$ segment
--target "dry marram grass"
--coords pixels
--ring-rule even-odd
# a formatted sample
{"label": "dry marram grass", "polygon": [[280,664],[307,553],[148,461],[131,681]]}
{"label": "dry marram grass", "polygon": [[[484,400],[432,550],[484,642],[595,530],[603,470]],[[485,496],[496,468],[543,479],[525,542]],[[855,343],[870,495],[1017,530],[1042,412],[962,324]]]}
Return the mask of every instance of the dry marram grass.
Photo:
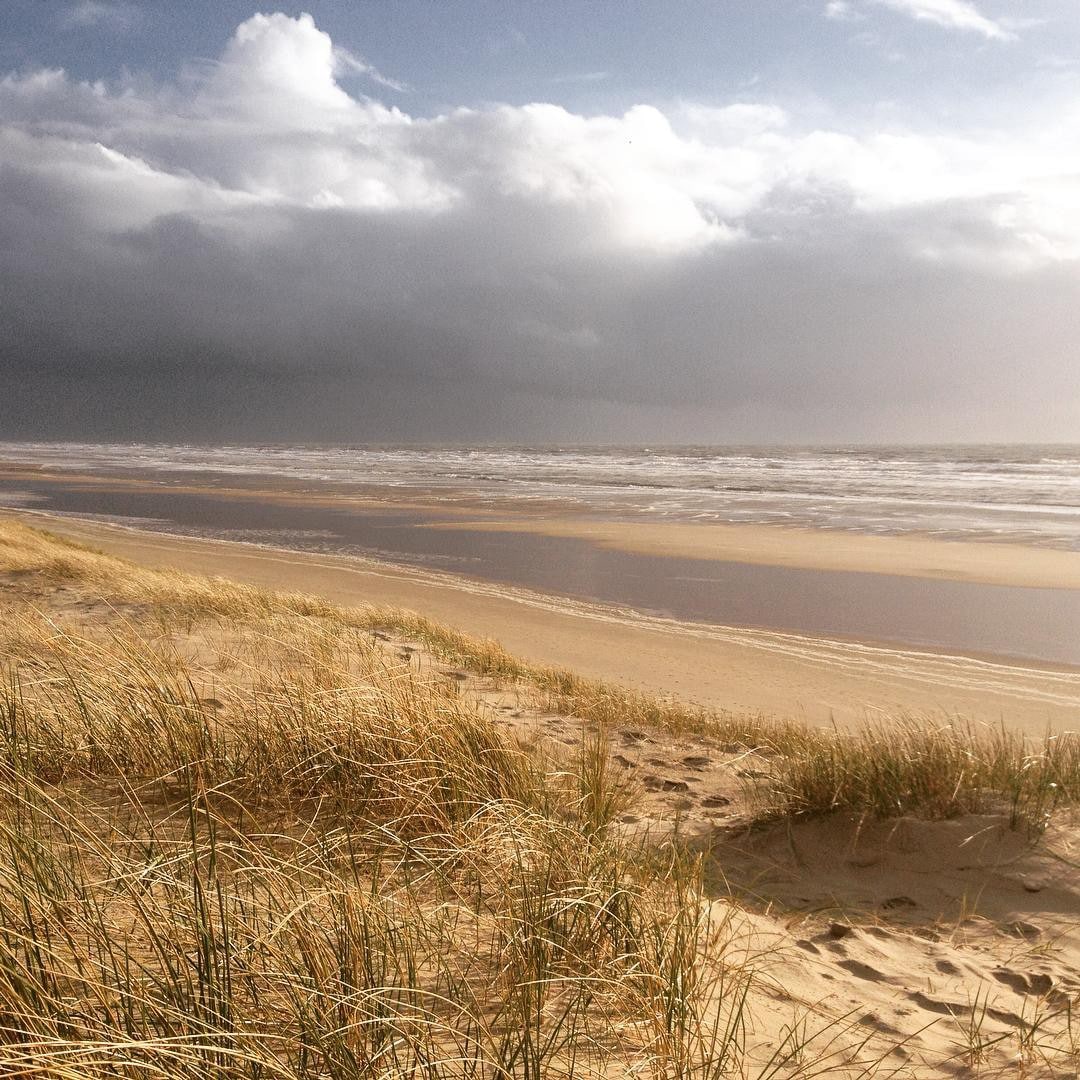
{"label": "dry marram grass", "polygon": [[[1017,822],[1038,828],[1079,790],[1080,756],[1071,737],[1032,747],[1006,732],[904,725],[848,736],[750,717],[713,714],[522,663],[499,649],[399,611],[341,610],[318,598],[268,592],[232,582],[140,569],[9,521],[0,523],[0,568],[11,581],[72,582],[112,606],[105,620],[69,623],[14,599],[0,617],[4,670],[0,717],[0,1062],[4,1075],[66,1077],[473,1077],[477,1078],[891,1075],[887,1047],[842,1022],[792,1021],[767,1053],[755,1042],[747,1005],[754,982],[768,979],[769,956],[742,929],[736,908],[708,902],[699,857],[671,843],[647,845],[612,827],[628,796],[613,773],[603,732],[612,723],[702,732],[753,751],[766,766],[760,793],[763,817],[845,810],[946,816],[1004,799]],[[528,752],[446,682],[424,676],[380,646],[376,635],[389,627],[459,665],[528,686],[554,709],[583,718],[592,733],[575,756]]]}

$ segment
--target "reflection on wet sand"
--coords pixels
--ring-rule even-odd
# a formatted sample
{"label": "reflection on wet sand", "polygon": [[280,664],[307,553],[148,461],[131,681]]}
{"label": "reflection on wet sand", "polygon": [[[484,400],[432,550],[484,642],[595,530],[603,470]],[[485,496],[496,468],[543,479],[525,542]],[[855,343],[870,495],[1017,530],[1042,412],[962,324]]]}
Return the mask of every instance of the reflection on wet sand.
{"label": "reflection on wet sand", "polygon": [[136,483],[73,483],[24,475],[17,480],[0,480],[0,500],[11,490],[42,511],[94,516],[164,532],[249,542],[300,551],[372,557],[406,565],[434,568],[480,580],[629,608],[652,615],[725,626],[778,629],[803,633],[1080,666],[1080,590],[1020,587],[836,570],[818,570],[623,550],[581,536],[478,527],[429,507],[390,508],[325,499],[265,498],[252,491],[245,497]]}

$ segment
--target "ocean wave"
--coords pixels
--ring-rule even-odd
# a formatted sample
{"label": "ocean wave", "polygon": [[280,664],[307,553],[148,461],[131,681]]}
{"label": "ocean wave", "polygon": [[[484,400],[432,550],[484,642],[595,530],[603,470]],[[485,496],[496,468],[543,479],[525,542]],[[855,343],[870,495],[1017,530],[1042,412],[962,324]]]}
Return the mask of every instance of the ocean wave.
{"label": "ocean wave", "polygon": [[236,445],[43,443],[0,443],[0,461],[99,474],[175,477],[277,479],[310,485],[312,490],[369,490],[384,488],[442,501],[535,502],[550,500],[585,511],[692,521],[754,522],[1018,541],[1080,549],[1080,446],[830,447],[565,447]]}

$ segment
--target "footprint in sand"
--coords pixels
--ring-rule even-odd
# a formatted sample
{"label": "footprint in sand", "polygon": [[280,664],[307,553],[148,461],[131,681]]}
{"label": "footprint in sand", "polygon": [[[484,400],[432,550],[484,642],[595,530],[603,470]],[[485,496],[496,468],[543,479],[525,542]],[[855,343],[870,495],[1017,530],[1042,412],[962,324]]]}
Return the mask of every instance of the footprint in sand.
{"label": "footprint in sand", "polygon": [[666,778],[662,778],[654,775],[650,775],[643,778],[642,782],[646,789],[650,791],[679,792],[689,792],[689,785],[682,781]]}
{"label": "footprint in sand", "polygon": [[951,1016],[956,1017],[969,1015],[972,1011],[971,1006],[958,1003],[948,1003],[932,999],[920,991],[908,994],[908,998],[921,1009],[943,1016]]}
{"label": "footprint in sand", "polygon": [[1045,996],[1054,989],[1053,979],[1048,975],[1041,973],[1027,975],[1002,968],[992,972],[993,977],[1017,993],[1023,995]]}
{"label": "footprint in sand", "polygon": [[699,771],[704,769],[709,765],[711,760],[709,757],[701,755],[690,755],[682,759],[682,764],[688,767]]}
{"label": "footprint in sand", "polygon": [[897,1036],[901,1034],[900,1030],[884,1021],[875,1013],[870,1012],[861,1016],[858,1023],[872,1028],[884,1034]]}
{"label": "footprint in sand", "polygon": [[848,858],[846,861],[848,865],[856,869],[863,869],[872,867],[878,864],[881,860],[881,856],[877,854],[861,854]]}
{"label": "footprint in sand", "polygon": [[1034,940],[1040,937],[1042,933],[1040,928],[1030,923],[1022,921],[1015,921],[1010,923],[1005,924],[1004,929],[1009,933],[1027,940]]}
{"label": "footprint in sand", "polygon": [[902,895],[886,899],[880,906],[885,910],[898,910],[914,908],[918,906],[917,902],[908,896]]}
{"label": "footprint in sand", "polygon": [[[909,999],[924,1010],[942,1016],[948,1016],[956,1019],[973,1015],[973,1005],[956,1002],[939,1001],[929,997],[921,992],[915,992],[908,995]],[[987,1016],[1000,1023],[1012,1026],[1020,1026],[1023,1021],[1017,1014],[1004,1010],[990,1008],[985,1011]]]}
{"label": "footprint in sand", "polygon": [[729,806],[731,802],[730,798],[720,795],[711,795],[703,798],[701,802],[702,806],[708,808],[719,808]]}
{"label": "footprint in sand", "polygon": [[868,981],[893,984],[895,980],[872,967],[862,962],[854,960],[843,960],[837,962],[837,966],[847,971],[856,977]]}

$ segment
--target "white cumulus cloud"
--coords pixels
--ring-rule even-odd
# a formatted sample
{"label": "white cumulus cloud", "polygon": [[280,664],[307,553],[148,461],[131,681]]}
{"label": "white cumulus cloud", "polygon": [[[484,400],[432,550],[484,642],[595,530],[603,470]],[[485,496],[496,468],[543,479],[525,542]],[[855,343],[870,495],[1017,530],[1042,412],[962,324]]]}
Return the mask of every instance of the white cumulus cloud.
{"label": "white cumulus cloud", "polygon": [[[308,406],[345,435],[380,418],[377,401],[397,401],[422,436],[458,386],[494,402],[558,401],[558,416],[589,400],[640,410],[707,410],[758,425],[799,413],[804,437],[857,437],[857,414],[830,430],[838,395],[871,409],[887,397],[899,431],[947,408],[958,367],[976,384],[989,416],[1004,401],[1016,418],[1041,384],[1018,373],[1019,358],[1039,367],[1043,392],[1064,409],[1074,364],[1063,313],[1075,311],[1080,253],[1080,113],[1056,115],[1024,131],[970,134],[896,129],[871,132],[821,128],[770,102],[636,106],[619,115],[581,115],[552,104],[451,109],[427,118],[347,91],[341,82],[346,54],[309,18],[270,14],[247,19],[201,77],[155,88],[76,81],[53,69],[0,78],[0,308],[19,314],[0,335],[0,364],[25,384],[73,369],[119,380],[150,369],[166,384],[198,372],[286,372],[337,388]],[[309,399],[294,389],[264,406],[289,432],[308,431],[289,417]],[[944,0],[904,0],[903,7],[962,15],[971,5]],[[740,428],[711,438],[752,437]],[[498,426],[469,433],[506,437]]]}

